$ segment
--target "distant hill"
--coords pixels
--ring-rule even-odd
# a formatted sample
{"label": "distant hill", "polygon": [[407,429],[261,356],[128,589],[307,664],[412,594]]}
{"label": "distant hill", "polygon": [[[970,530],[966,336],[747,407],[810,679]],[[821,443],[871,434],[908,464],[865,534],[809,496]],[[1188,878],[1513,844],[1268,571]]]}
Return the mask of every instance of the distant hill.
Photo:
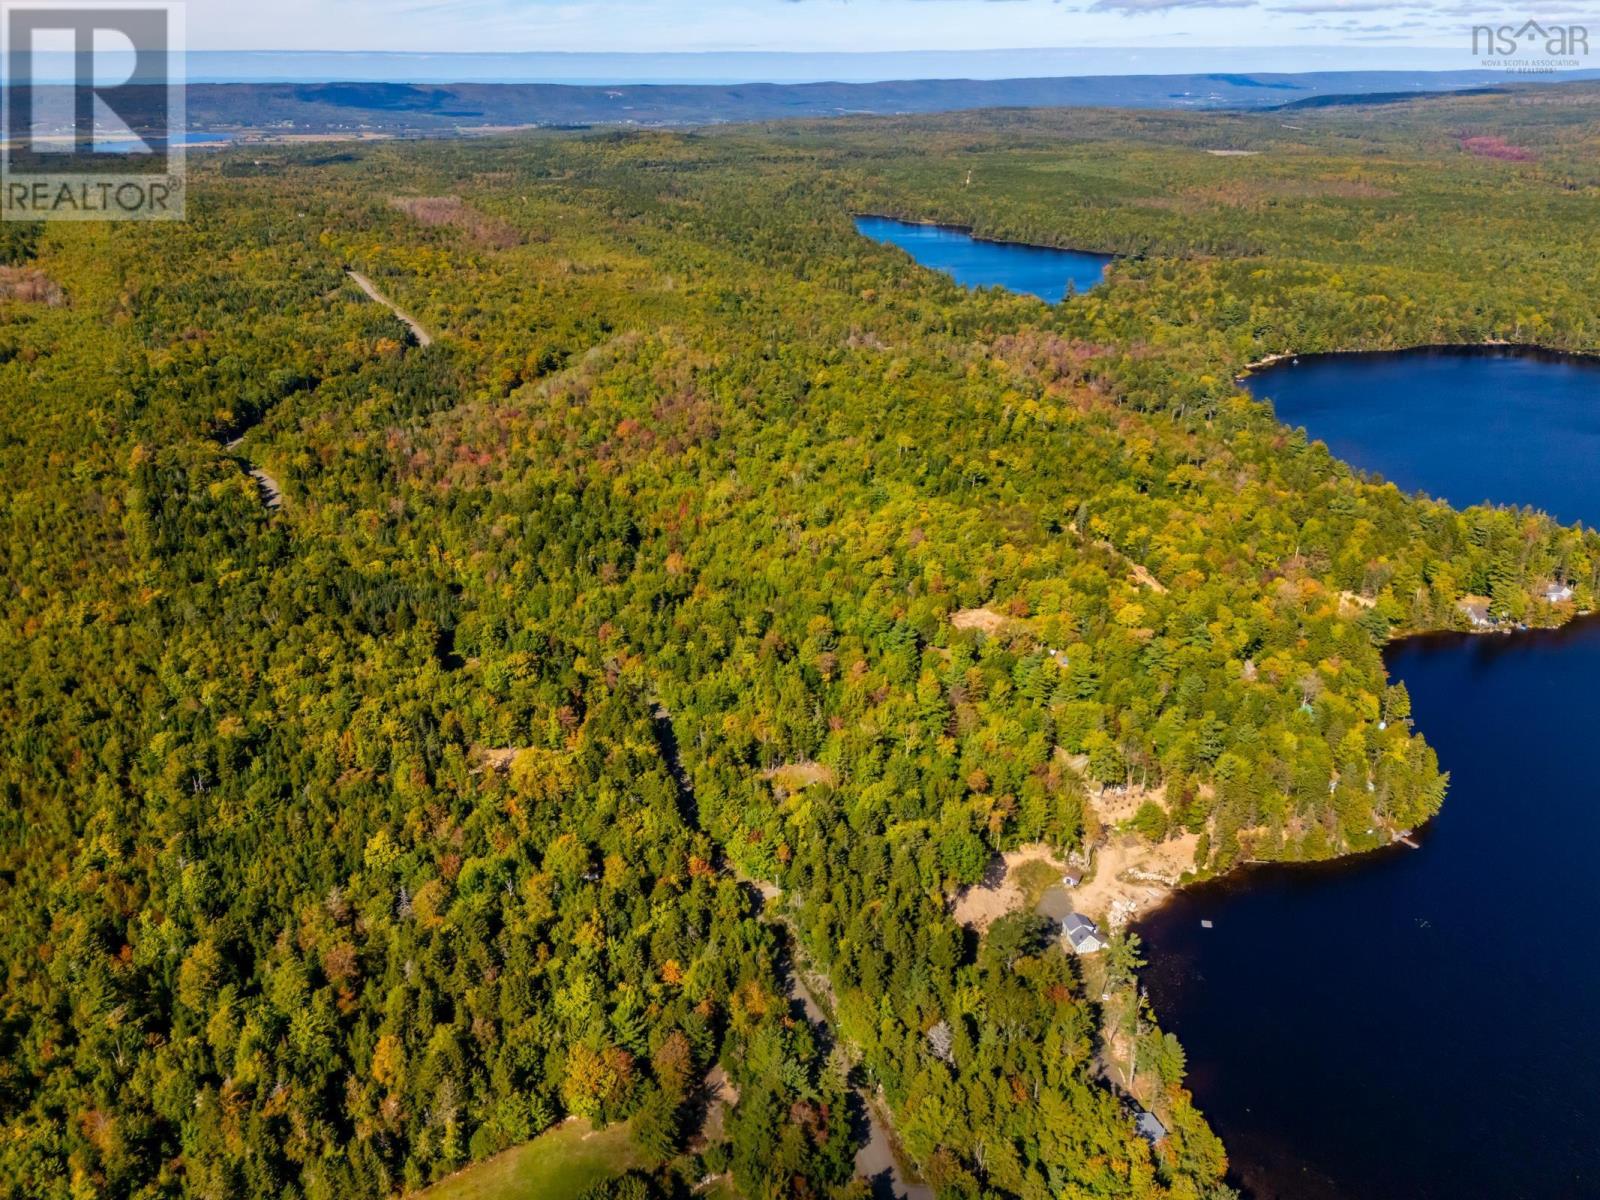
{"label": "distant hill", "polygon": [[1413,92],[1377,92],[1332,94],[1305,97],[1275,106],[1275,111],[1303,110],[1361,105],[1382,105],[1451,97],[1493,95],[1505,94],[1508,89],[1504,87],[1473,87],[1448,90]]}
{"label": "distant hill", "polygon": [[[198,83],[188,89],[189,124],[198,131],[442,133],[507,126],[688,125],[856,114],[904,114],[1001,107],[1116,107],[1216,110],[1359,102],[1361,97],[1393,99],[1470,90],[1506,83],[1505,74],[1479,70],[1436,72],[1394,71],[1270,74],[1109,75],[995,80],[933,79],[861,83],[699,85],[427,84],[380,82],[275,83]],[[1600,77],[1596,70],[1545,76],[1538,86]]]}

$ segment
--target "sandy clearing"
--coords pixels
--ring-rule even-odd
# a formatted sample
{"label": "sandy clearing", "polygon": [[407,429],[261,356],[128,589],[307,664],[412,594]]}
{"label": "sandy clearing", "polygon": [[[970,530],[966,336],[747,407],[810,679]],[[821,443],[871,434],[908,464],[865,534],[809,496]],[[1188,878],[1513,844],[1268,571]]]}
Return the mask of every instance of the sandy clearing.
{"label": "sandy clearing", "polygon": [[950,623],[954,628],[962,630],[975,629],[987,634],[993,635],[1007,626],[1012,619],[985,607],[959,610],[950,615]]}
{"label": "sandy clearing", "polygon": [[775,767],[763,772],[763,777],[772,783],[774,787],[790,793],[801,791],[810,786],[821,783],[831,785],[836,782],[836,773],[831,767],[815,762],[804,761]]}
{"label": "sandy clearing", "polygon": [[1075,910],[1116,928],[1160,903],[1175,889],[1184,873],[1193,870],[1199,836],[1188,832],[1154,846],[1136,834],[1115,835],[1095,850],[1091,875],[1074,891]]}
{"label": "sandy clearing", "polygon": [[1087,797],[1089,806],[1103,829],[1111,831],[1124,822],[1130,820],[1147,801],[1152,801],[1165,807],[1165,785],[1149,788],[1132,785],[1121,786],[1091,789]]}
{"label": "sandy clearing", "polygon": [[995,872],[997,879],[970,886],[958,893],[952,906],[952,915],[961,924],[981,931],[1006,914],[1020,910],[1026,901],[1023,891],[1016,881],[1016,870],[1028,862],[1044,862],[1059,873],[1066,873],[1069,864],[1051,847],[1042,843],[1034,843],[1006,852],[1001,859],[1003,867]]}
{"label": "sandy clearing", "polygon": [[469,759],[476,760],[479,769],[487,769],[503,773],[508,772],[521,748],[513,747],[492,748],[479,745],[471,748],[469,752]]}
{"label": "sandy clearing", "polygon": [[725,1135],[725,1120],[727,1111],[738,1103],[740,1093],[719,1061],[706,1074],[702,1085],[707,1101],[705,1116],[699,1135],[708,1142],[721,1140]]}
{"label": "sandy clearing", "polygon": [[1145,566],[1127,559],[1133,577],[1135,581],[1159,594],[1166,594],[1168,590]]}

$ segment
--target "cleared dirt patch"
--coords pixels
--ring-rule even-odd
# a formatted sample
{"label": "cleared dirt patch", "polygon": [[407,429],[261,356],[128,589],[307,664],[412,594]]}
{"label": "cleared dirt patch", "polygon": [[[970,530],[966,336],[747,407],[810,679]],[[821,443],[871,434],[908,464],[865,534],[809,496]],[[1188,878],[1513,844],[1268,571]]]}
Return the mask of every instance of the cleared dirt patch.
{"label": "cleared dirt patch", "polygon": [[1154,846],[1137,834],[1118,835],[1108,840],[1095,851],[1091,876],[1074,891],[1076,910],[1115,928],[1160,903],[1178,884],[1182,876],[1193,869],[1198,835],[1186,833]]}
{"label": "cleared dirt patch", "polygon": [[27,303],[37,303],[52,307],[58,307],[66,303],[65,291],[59,285],[42,271],[34,267],[0,266],[0,299],[12,299]]}
{"label": "cleared dirt patch", "polygon": [[1121,556],[1128,565],[1131,577],[1139,584],[1159,594],[1166,594],[1168,590],[1145,566],[1125,556]]}
{"label": "cleared dirt patch", "polygon": [[516,747],[493,748],[480,746],[474,746],[470,752],[470,756],[480,769],[487,769],[502,773],[509,771],[521,749]]}
{"label": "cleared dirt patch", "polygon": [[788,793],[794,793],[817,784],[833,785],[836,781],[836,772],[828,765],[812,762],[800,762],[773,767],[762,774],[774,787]]}
{"label": "cleared dirt patch", "polygon": [[523,239],[516,229],[471,207],[457,195],[426,197],[393,197],[389,202],[391,207],[405,214],[420,224],[431,227],[451,227],[459,229],[480,246],[493,249],[508,249],[520,244]]}
{"label": "cleared dirt patch", "polygon": [[725,1136],[726,1112],[738,1103],[739,1092],[719,1062],[707,1072],[703,1084],[706,1101],[705,1117],[699,1135],[707,1142],[722,1140]]}
{"label": "cleared dirt patch", "polygon": [[950,622],[953,627],[960,630],[975,630],[992,635],[1005,628],[1012,619],[987,607],[979,607],[955,611],[950,618]]}
{"label": "cleared dirt patch", "polygon": [[1050,871],[1053,882],[1058,882],[1069,866],[1054,849],[1042,843],[1034,843],[1006,852],[983,882],[964,889],[956,896],[951,912],[957,922],[981,931],[1001,917],[1037,904],[1044,874],[1037,868],[1042,867]]}

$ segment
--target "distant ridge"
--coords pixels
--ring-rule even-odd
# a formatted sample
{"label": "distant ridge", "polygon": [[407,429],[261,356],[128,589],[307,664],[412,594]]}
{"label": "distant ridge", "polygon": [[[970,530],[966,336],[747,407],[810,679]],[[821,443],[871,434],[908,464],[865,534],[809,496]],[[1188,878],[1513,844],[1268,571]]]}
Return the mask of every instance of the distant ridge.
{"label": "distant ridge", "polygon": [[1446,90],[1410,92],[1377,92],[1350,94],[1335,94],[1306,97],[1275,106],[1273,111],[1303,110],[1360,105],[1383,105],[1431,99],[1506,94],[1509,89],[1502,86],[1487,86]]}
{"label": "distant ridge", "polygon": [[[1382,72],[1405,75],[1471,71],[1479,65],[1464,50],[1372,45],[1361,47],[1291,46],[1166,46],[831,52],[746,51],[643,53],[523,51],[505,52],[236,51],[191,49],[186,57],[188,79],[197,83],[319,83],[336,82],[564,84],[581,86],[851,83],[916,80],[1007,80],[1074,77],[1208,75],[1221,79],[1280,80],[1311,72]],[[71,79],[71,55],[62,55],[63,79]]]}
{"label": "distant ridge", "polygon": [[1252,88],[1262,88],[1286,90],[1298,90],[1302,85],[1289,81],[1278,81],[1268,82],[1256,79],[1248,75],[1226,74],[1210,74],[1210,79],[1237,87]]}
{"label": "distant ridge", "polygon": [[[190,84],[187,99],[190,128],[199,131],[331,133],[360,131],[396,135],[442,134],[512,126],[697,125],[803,117],[912,114],[1004,107],[1098,107],[1257,110],[1284,107],[1284,92],[1302,93],[1289,106],[1390,102],[1422,96],[1482,91],[1506,84],[1505,74],[1477,70],[1454,72],[1324,72],[1297,74],[1108,75],[996,80],[910,80],[873,83],[839,83],[706,85],[426,84],[374,81],[295,83]],[[1541,87],[1600,77],[1600,71],[1583,71],[1519,80],[1518,87]]]}

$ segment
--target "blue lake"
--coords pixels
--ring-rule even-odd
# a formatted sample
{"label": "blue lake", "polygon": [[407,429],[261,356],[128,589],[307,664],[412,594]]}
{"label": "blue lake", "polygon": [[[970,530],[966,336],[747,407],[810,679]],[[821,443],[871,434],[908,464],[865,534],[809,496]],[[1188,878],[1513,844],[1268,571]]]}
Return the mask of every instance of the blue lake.
{"label": "blue lake", "polygon": [[1565,521],[1600,526],[1600,487],[1594,478],[1600,463],[1600,361],[1517,348],[1469,348],[1307,356],[1250,375],[1244,383],[1255,396],[1271,400],[1280,419],[1324,441],[1338,458],[1380,473],[1406,491],[1423,491],[1463,507],[1484,501],[1535,506]]}
{"label": "blue lake", "polygon": [[[1491,636],[1439,635],[1398,641],[1386,654],[1391,675],[1409,686],[1417,727],[1436,749],[1452,783],[1443,813],[1417,836],[1422,849],[1396,848],[1334,865],[1259,867],[1183,892],[1139,925],[1151,963],[1144,975],[1158,1016],[1185,1043],[1196,1100],[1227,1144],[1236,1179],[1255,1200],[1560,1200],[1600,1195],[1600,871],[1600,788],[1588,756],[1600,719],[1600,617],[1553,631]],[[1538,505],[1570,520],[1600,521],[1600,481],[1595,444],[1600,368],[1547,355],[1471,351],[1318,358],[1261,373],[1249,385],[1353,463],[1415,488],[1463,502],[1487,498]]]}
{"label": "blue lake", "polygon": [[[200,147],[231,141],[236,135],[230,132],[208,132],[194,131],[180,134],[167,140],[168,145],[177,144]],[[96,151],[103,153],[132,154],[146,152],[146,143],[130,138],[117,140],[107,140],[97,144]]]}
{"label": "blue lake", "polygon": [[856,216],[856,230],[870,239],[902,248],[921,265],[943,272],[968,288],[995,286],[1035,296],[1052,304],[1063,301],[1069,290],[1080,293],[1100,283],[1113,256],[1101,254],[980,239],[963,230],[945,226],[911,223],[878,216]]}

